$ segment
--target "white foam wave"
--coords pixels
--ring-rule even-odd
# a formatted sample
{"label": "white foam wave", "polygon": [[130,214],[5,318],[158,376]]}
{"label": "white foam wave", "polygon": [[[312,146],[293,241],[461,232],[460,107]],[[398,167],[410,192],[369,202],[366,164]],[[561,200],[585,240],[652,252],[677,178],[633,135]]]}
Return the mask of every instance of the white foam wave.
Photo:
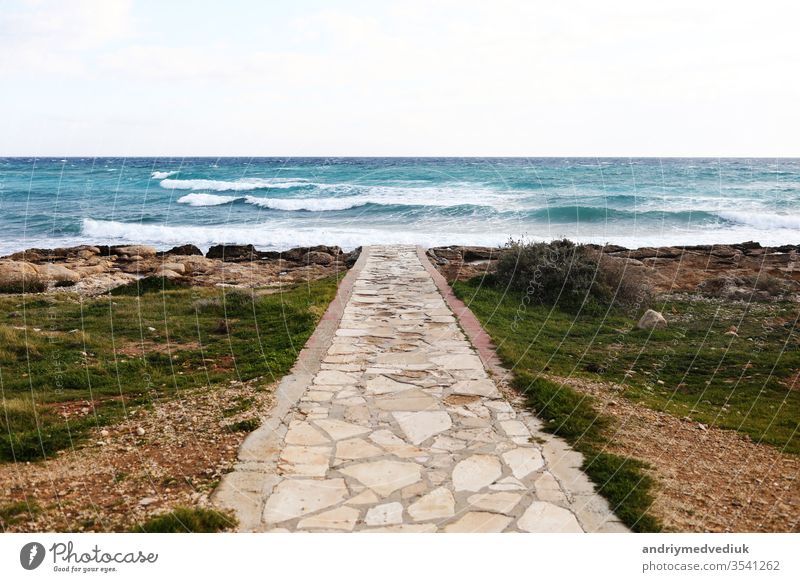
{"label": "white foam wave", "polygon": [[151,173],[151,178],[158,180],[162,180],[178,173],[177,171],[155,171]]}
{"label": "white foam wave", "polygon": [[240,197],[232,196],[219,195],[204,193],[192,193],[183,196],[176,201],[179,203],[197,207],[214,206],[227,204],[236,200]]}
{"label": "white foam wave", "polygon": [[357,197],[331,198],[301,198],[279,199],[261,198],[248,195],[245,198],[246,203],[265,208],[288,211],[314,211],[312,212],[345,210],[365,205],[369,202]]}
{"label": "white foam wave", "polygon": [[717,214],[723,219],[764,230],[775,229],[800,229],[800,216],[796,215],[792,215],[768,213],[742,212],[732,211],[724,211]]}
{"label": "white foam wave", "polygon": [[191,190],[232,191],[248,191],[267,188],[287,189],[308,184],[307,180],[298,178],[282,179],[245,178],[232,181],[220,180],[198,179],[165,179],[160,182],[160,186],[166,189]]}

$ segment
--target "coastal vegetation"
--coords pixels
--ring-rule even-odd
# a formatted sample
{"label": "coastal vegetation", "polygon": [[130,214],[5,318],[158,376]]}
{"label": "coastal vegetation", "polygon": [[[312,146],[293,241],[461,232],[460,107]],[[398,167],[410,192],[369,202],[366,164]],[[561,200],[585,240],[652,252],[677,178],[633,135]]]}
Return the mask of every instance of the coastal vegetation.
{"label": "coastal vegetation", "polygon": [[[57,451],[79,445],[92,428],[100,427],[122,417],[130,406],[146,406],[192,389],[213,388],[224,383],[262,377],[268,382],[282,377],[289,369],[336,291],[336,276],[295,286],[263,290],[242,290],[219,287],[190,287],[159,278],[144,279],[95,298],[71,293],[0,295],[0,387],[2,391],[2,413],[0,417],[0,461],[26,461],[50,457]],[[255,421],[246,419],[229,428],[239,432],[253,427]]]}

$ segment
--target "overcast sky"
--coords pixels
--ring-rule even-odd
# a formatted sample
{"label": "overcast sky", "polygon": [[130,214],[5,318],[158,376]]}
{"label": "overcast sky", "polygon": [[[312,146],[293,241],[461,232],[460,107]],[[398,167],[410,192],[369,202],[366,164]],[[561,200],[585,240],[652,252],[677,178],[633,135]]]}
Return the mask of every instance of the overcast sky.
{"label": "overcast sky", "polygon": [[0,155],[278,155],[675,156],[800,156],[800,45],[796,2],[566,1],[377,0],[369,2],[276,1],[174,2],[147,0],[0,0]]}

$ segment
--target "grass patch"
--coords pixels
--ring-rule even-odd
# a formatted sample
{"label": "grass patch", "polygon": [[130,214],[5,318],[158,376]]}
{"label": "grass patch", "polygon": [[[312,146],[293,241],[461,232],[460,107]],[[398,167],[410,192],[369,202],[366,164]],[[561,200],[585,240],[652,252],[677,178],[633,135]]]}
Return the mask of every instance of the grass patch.
{"label": "grass patch", "polygon": [[156,516],[130,530],[135,533],[213,533],[231,529],[237,525],[237,520],[231,515],[218,511],[201,508],[188,508],[180,507],[168,513]]}
{"label": "grass patch", "polygon": [[[745,303],[695,297],[665,298],[651,306],[664,314],[669,322],[668,328],[650,331],[636,329],[636,316],[611,308],[602,313],[573,312],[526,302],[523,293],[499,290],[476,281],[454,283],[454,290],[471,308],[497,344],[500,355],[512,369],[528,372],[533,377],[543,374],[584,377],[619,384],[622,395],[660,411],[748,434],[753,441],[770,444],[785,452],[800,454],[800,393],[793,378],[800,370],[800,306],[790,302]],[[727,334],[732,326],[737,328],[737,335]]]}
{"label": "grass patch", "polygon": [[[0,296],[0,461],[36,460],[80,443],[92,427],[101,426],[119,417],[126,405],[146,403],[178,394],[181,390],[211,387],[234,379],[244,381],[259,377],[275,381],[289,370],[337,289],[337,278],[329,278],[267,294],[217,288],[180,287],[161,290],[161,280],[134,288],[141,294],[129,294],[134,286],[119,294],[88,298],[67,293],[50,296]],[[228,322],[226,333],[219,333],[219,320]],[[241,409],[231,414],[245,411],[252,404],[240,403]]]}
{"label": "grass patch", "polygon": [[157,276],[147,276],[125,285],[113,288],[108,292],[112,296],[138,296],[150,293],[158,293],[164,291],[189,288],[188,281]]}
{"label": "grass patch", "polygon": [[240,432],[249,433],[255,431],[261,425],[261,421],[256,418],[249,418],[231,424],[226,427],[232,432]]}

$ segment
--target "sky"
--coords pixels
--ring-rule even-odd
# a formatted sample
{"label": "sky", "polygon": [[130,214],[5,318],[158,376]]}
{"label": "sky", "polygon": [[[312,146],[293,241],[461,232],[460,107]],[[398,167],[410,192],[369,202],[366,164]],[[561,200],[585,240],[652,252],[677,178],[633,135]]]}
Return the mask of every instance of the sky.
{"label": "sky", "polygon": [[606,1],[472,0],[274,1],[0,0],[0,155],[61,156],[81,155],[250,156],[800,156],[800,45],[796,32],[800,7],[791,2]]}

